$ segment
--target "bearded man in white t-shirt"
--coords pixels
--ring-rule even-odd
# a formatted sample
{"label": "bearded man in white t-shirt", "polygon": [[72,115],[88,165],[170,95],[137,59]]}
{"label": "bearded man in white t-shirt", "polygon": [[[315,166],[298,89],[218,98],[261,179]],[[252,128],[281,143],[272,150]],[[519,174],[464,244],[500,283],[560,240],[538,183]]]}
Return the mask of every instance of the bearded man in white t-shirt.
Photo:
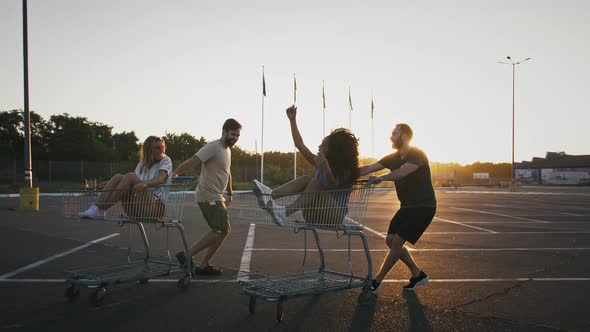
{"label": "bearded man in white t-shirt", "polygon": [[[232,203],[232,185],[230,169],[231,163],[231,147],[238,141],[242,127],[240,123],[230,117],[223,125],[221,138],[208,143],[199,150],[194,156],[180,164],[173,174],[180,174],[201,165],[201,171],[196,192],[196,200],[206,221],[212,230],[192,246],[190,252],[191,258],[201,251],[207,250],[201,262],[195,269],[195,274],[206,275],[218,275],[223,272],[209,263],[231,231],[228,214],[226,206]],[[180,264],[184,266],[188,262],[184,252],[179,252],[176,256]],[[226,197],[223,196],[226,191]]]}

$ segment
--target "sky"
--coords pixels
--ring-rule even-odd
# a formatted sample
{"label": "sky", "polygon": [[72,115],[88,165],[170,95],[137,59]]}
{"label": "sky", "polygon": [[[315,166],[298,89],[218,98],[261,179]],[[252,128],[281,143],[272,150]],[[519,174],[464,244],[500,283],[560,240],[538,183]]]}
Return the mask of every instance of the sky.
{"label": "sky", "polygon": [[[293,73],[297,78],[298,125],[306,145],[314,152],[323,138],[322,81],[326,92],[325,130],[350,126],[360,140],[361,156],[378,158],[393,152],[389,138],[395,123],[407,123],[415,130],[412,144],[425,151],[431,161],[467,163],[478,162],[511,162],[512,118],[512,66],[497,63],[509,56],[516,60],[533,57],[516,67],[515,136],[515,161],[545,156],[546,151],[563,151],[569,154],[590,154],[588,91],[590,80],[590,1],[472,1],[277,1],[51,0],[28,0],[30,108],[47,119],[53,114],[67,113],[114,126],[114,132],[135,131],[141,141],[150,135],[185,132],[210,140],[220,138],[223,121],[232,116],[244,125],[238,146],[251,151],[262,147],[262,65],[265,69],[267,96],[264,100],[264,150],[294,151],[285,109],[293,103]],[[0,110],[23,109],[22,0],[1,0],[0,13]],[[349,115],[348,94],[350,88],[354,110]],[[373,124],[370,115],[371,95],[375,104]]]}

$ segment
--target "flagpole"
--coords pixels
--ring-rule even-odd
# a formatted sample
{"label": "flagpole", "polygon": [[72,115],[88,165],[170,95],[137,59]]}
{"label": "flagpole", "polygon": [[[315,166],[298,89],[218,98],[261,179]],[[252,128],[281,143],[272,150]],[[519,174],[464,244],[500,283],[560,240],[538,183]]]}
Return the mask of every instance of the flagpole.
{"label": "flagpole", "polygon": [[266,92],[265,85],[264,70],[264,66],[262,67],[263,71],[263,81],[262,102],[262,130],[261,145],[261,161],[260,170],[261,174],[260,179],[261,183],[264,183],[264,104]]}
{"label": "flagpole", "polygon": [[374,160],[374,99],[373,94],[372,92],[371,103],[371,156]]}
{"label": "flagpole", "polygon": [[322,138],[326,136],[325,133],[325,113],[326,109],[325,102],[325,94],[324,85],[324,81],[322,81],[322,96],[323,114],[323,134]]}
{"label": "flagpole", "polygon": [[352,103],[351,96],[350,85],[349,88],[349,130],[353,130],[351,128],[351,119],[352,107]]}
{"label": "flagpole", "polygon": [[[297,149],[295,145],[294,148],[294,175],[293,179],[296,179],[297,169]],[[294,74],[294,102],[293,104],[295,107],[296,103],[296,95],[297,89],[295,73]]]}

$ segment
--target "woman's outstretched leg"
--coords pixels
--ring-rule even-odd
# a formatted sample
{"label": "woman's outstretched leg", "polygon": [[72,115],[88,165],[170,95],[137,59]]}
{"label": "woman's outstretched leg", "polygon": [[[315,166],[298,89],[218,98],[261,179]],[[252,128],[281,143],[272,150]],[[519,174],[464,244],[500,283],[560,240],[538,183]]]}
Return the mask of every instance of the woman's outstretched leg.
{"label": "woman's outstretched leg", "polygon": [[112,192],[109,198],[111,200],[105,204],[109,207],[113,205],[122,200],[123,196],[128,194],[131,189],[137,184],[142,183],[138,176],[134,173],[127,173],[121,180]]}
{"label": "woman's outstretched leg", "polygon": [[283,224],[286,218],[297,211],[302,210],[304,218],[307,222],[322,224],[329,223],[333,220],[341,220],[341,213],[332,197],[324,191],[326,190],[322,183],[316,179],[311,179],[303,191],[294,202],[286,206],[275,205],[271,212],[275,221],[279,224]]}
{"label": "woman's outstretched leg", "polygon": [[111,198],[113,191],[119,184],[124,177],[124,175],[120,174],[116,174],[110,179],[104,187],[103,190],[95,204],[99,208],[102,210],[107,210],[110,206],[106,203],[112,202]]}
{"label": "woman's outstretched leg", "polygon": [[314,192],[320,192],[326,190],[319,180],[315,179],[311,179],[304,188],[301,192],[303,193],[292,203],[286,206],[287,210],[287,216],[295,212],[300,209],[304,209],[304,208],[314,204],[318,200],[318,195],[314,194]]}
{"label": "woman's outstretched leg", "polygon": [[284,184],[272,190],[272,199],[276,199],[282,197],[287,194],[293,193],[297,193],[305,191],[311,180],[310,176],[305,175],[299,177]]}
{"label": "woman's outstretched leg", "polygon": [[303,191],[311,180],[309,176],[304,175],[286,183],[274,189],[274,190],[263,184],[257,180],[253,180],[254,187],[254,191],[259,205],[261,209],[268,210],[270,204],[274,204],[274,200],[288,195],[294,193],[298,193]]}

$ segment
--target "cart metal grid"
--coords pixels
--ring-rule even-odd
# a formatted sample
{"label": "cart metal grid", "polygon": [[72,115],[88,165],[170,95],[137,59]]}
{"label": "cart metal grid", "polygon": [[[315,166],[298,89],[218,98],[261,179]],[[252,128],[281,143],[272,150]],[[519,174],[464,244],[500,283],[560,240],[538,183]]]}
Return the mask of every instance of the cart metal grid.
{"label": "cart metal grid", "polygon": [[[360,287],[365,288],[370,284],[372,277],[372,261],[366,238],[362,231],[369,199],[374,187],[364,182],[360,182],[351,189],[335,190],[319,193],[298,193],[288,194],[281,197],[271,197],[258,192],[247,192],[234,195],[234,199],[230,207],[232,219],[266,226],[285,227],[291,228],[296,232],[312,231],[318,250],[320,261],[318,270],[293,274],[240,281],[243,293],[250,296],[249,308],[251,313],[255,312],[256,298],[277,303],[276,316],[277,323],[283,319],[283,302],[293,297],[322,294]],[[323,248],[321,244],[318,230],[335,232],[339,238],[348,236],[348,253],[349,273],[345,273],[326,270]],[[367,264],[367,272],[365,276],[358,276],[353,274],[350,252],[350,236],[358,236],[362,241]],[[278,207],[298,206],[298,201],[312,199],[314,203],[303,208],[299,208],[278,222],[273,208]],[[267,203],[271,198],[273,203]]]}
{"label": "cart metal grid", "polygon": [[[373,190],[373,186],[363,182],[349,189],[329,190],[318,192],[288,193],[277,197],[270,194],[265,194],[254,191],[236,194],[229,208],[232,212],[232,219],[253,223],[263,226],[278,226],[294,228],[314,228],[320,230],[344,231],[351,230],[362,230],[366,216],[366,210],[369,198]],[[296,211],[281,221],[277,221],[272,210],[283,209]],[[313,200],[313,204],[302,203],[304,207],[297,206],[289,208],[298,202],[304,202]]]}
{"label": "cart metal grid", "polygon": [[151,194],[145,195],[138,195],[131,191],[122,192],[102,190],[90,190],[65,193],[63,197],[63,214],[65,219],[80,219],[84,217],[81,212],[94,204],[104,207],[108,207],[103,215],[93,218],[97,221],[115,222],[121,226],[128,225],[136,225],[143,241],[145,252],[145,259],[133,260],[128,254],[128,263],[97,267],[84,268],[64,271],[66,278],[66,295],[70,300],[79,296],[81,286],[96,290],[90,295],[90,302],[95,305],[102,304],[108,286],[121,283],[138,281],[145,284],[149,279],[179,273],[185,273],[177,283],[177,287],[184,288],[190,284],[192,273],[191,259],[183,267],[171,259],[169,249],[167,253],[168,261],[151,259],[150,247],[144,224],[155,224],[156,229],[166,229],[167,233],[170,228],[178,230],[184,249],[186,257],[190,257],[188,244],[182,224],[183,211],[189,196],[185,191],[195,184],[197,177],[176,177],[170,185],[160,186],[156,189],[162,192],[162,200],[155,200]]}

